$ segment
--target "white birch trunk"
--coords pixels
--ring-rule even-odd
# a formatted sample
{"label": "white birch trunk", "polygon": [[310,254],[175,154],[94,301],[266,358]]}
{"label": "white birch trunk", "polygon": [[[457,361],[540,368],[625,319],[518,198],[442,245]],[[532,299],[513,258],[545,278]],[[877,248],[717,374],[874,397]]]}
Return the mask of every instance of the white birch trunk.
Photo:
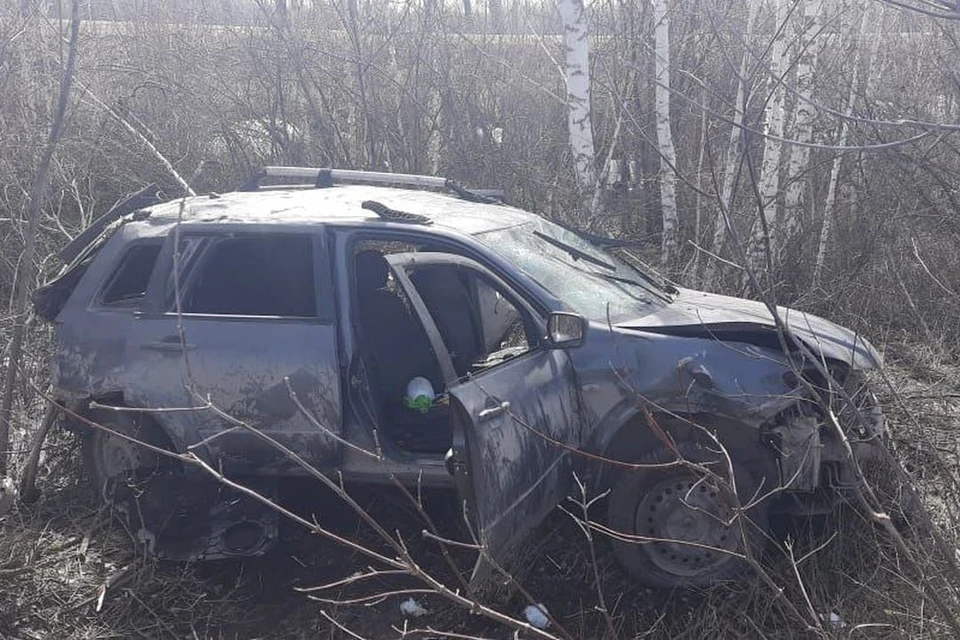
{"label": "white birch trunk", "polygon": [[[730,214],[736,187],[735,182],[742,154],[743,126],[746,102],[747,86],[747,75],[750,64],[750,54],[749,49],[752,45],[754,27],[761,0],[747,0],[747,20],[744,37],[745,48],[741,58],[737,87],[735,107],[726,156],[726,163],[723,182],[721,186],[720,201],[721,210],[718,214],[714,229],[712,247],[713,253],[719,256],[722,252],[726,236],[726,226],[723,213]],[[716,277],[719,265],[715,259],[708,263],[707,272],[707,282],[713,281]]]}
{"label": "white birch trunk", "polygon": [[696,174],[697,178],[695,198],[694,241],[697,245],[690,268],[694,283],[700,274],[700,258],[701,252],[699,248],[702,244],[701,234],[702,220],[702,196],[704,192],[704,180],[703,169],[706,155],[708,131],[708,93],[705,86],[701,93],[700,109],[701,115],[701,120],[699,136],[699,151],[697,161]]}
{"label": "white birch trunk", "polygon": [[588,207],[592,200],[592,194],[596,186],[595,155],[591,117],[589,51],[587,20],[583,0],[557,0],[557,6],[564,28],[564,39],[566,52],[565,71],[567,90],[569,140],[574,159],[575,172],[583,203]]}
{"label": "white birch trunk", "polygon": [[[819,286],[833,225],[833,211],[835,203],[838,179],[841,169],[842,154],[838,153],[833,161],[825,204],[817,251],[812,278],[812,283],[815,288]],[[844,147],[847,143],[849,129],[848,122],[845,118],[842,122],[837,144]],[[854,86],[852,85],[849,93],[845,114],[848,118],[853,113]]]}
{"label": "white birch trunk", "polygon": [[[781,166],[782,142],[778,139],[783,137],[785,118],[785,90],[782,85],[783,77],[789,70],[785,34],[781,32],[771,47],[770,79],[771,95],[765,110],[764,133],[769,136],[765,140],[759,188],[761,200],[760,204],[762,223],[760,219],[753,224],[747,252],[748,266],[756,272],[762,271],[765,265],[765,256],[767,241],[765,229],[772,233],[777,220],[777,196],[779,188],[779,174]],[[789,12],[789,0],[776,0],[776,27],[782,31],[782,26]]]}
{"label": "white birch trunk", "polygon": [[438,88],[432,84],[427,97],[427,124],[429,128],[427,135],[427,158],[431,175],[437,176],[441,174],[442,160],[442,140],[441,135],[443,111],[442,98]]}
{"label": "white birch trunk", "polygon": [[787,187],[785,197],[783,228],[782,238],[778,238],[777,246],[782,246],[797,233],[802,219],[805,188],[808,182],[804,175],[808,167],[810,148],[804,145],[812,141],[812,132],[815,110],[811,102],[814,83],[814,77],[820,44],[816,41],[819,35],[823,10],[823,0],[803,0],[803,21],[804,37],[798,39],[797,43],[802,49],[797,62],[797,75],[796,84],[797,104],[794,114],[794,129],[792,139],[803,144],[792,147],[787,167]]}
{"label": "white birch trunk", "polygon": [[657,135],[660,158],[660,189],[663,226],[661,249],[661,265],[669,270],[675,262],[678,245],[679,223],[676,199],[676,158],[670,120],[670,50],[668,0],[653,0],[655,64],[655,104]]}
{"label": "white birch trunk", "polygon": [[[834,209],[836,200],[836,195],[843,155],[838,153],[833,162],[824,209],[822,222],[812,278],[812,284],[815,289],[820,285],[835,219]],[[842,122],[838,142],[838,146],[847,146],[850,119],[853,115],[856,90],[861,81],[863,70],[860,63],[861,46],[866,25],[870,23],[870,9],[864,9],[860,16],[860,23],[854,38],[855,55],[853,65],[855,73],[850,85],[845,112],[845,117]],[[868,74],[864,94],[870,97],[873,77],[872,68],[878,52],[880,37],[874,37],[871,42],[866,70]],[[883,8],[881,8],[878,22],[882,22]]]}

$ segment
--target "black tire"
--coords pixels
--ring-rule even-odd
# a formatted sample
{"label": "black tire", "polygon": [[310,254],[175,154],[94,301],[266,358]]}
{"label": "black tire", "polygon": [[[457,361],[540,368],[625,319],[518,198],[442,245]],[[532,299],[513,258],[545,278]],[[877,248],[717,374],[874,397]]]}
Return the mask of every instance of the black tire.
{"label": "black tire", "polygon": [[[678,542],[641,542],[612,539],[615,557],[633,578],[650,586],[671,588],[701,586],[738,577],[747,569],[748,563],[732,554],[744,552],[744,537],[751,550],[759,549],[769,525],[766,504],[751,506],[743,521],[735,517],[737,502],[732,496],[727,482],[720,483],[681,464],[668,467],[645,469],[623,469],[614,485],[608,503],[608,524],[614,531],[633,536]],[[721,456],[703,447],[683,442],[678,449],[685,460],[702,464],[721,477],[726,478],[725,464],[720,464]],[[757,486],[748,470],[734,462],[739,503],[745,504],[753,497]],[[673,462],[677,455],[661,447],[645,455],[636,462],[651,464]]]}

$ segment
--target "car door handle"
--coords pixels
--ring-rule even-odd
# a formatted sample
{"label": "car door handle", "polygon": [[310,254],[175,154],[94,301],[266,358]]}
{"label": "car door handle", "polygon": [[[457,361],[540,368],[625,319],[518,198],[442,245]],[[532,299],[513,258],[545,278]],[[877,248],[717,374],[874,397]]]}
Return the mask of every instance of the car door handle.
{"label": "car door handle", "polygon": [[146,350],[150,350],[168,353],[179,353],[186,350],[191,351],[196,349],[196,345],[182,342],[180,336],[176,335],[171,335],[165,337],[158,341],[154,342],[147,342],[142,345],[142,349]]}
{"label": "car door handle", "polygon": [[477,416],[480,421],[484,421],[492,419],[506,413],[510,407],[510,401],[505,401],[501,402],[495,401],[480,411]]}

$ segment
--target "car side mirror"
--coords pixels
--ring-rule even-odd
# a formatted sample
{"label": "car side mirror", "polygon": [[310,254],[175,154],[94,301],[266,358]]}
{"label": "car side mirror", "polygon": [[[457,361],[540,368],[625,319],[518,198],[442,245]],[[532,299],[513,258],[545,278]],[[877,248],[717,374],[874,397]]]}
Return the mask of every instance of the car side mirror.
{"label": "car side mirror", "polygon": [[549,315],[547,325],[549,341],[554,348],[573,348],[578,347],[583,343],[586,333],[587,321],[580,315],[567,312],[553,312]]}

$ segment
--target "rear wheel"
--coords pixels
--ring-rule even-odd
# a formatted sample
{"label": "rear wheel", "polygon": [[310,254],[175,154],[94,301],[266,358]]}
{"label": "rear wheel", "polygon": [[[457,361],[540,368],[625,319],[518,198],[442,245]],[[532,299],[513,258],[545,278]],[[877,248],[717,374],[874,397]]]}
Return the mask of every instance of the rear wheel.
{"label": "rear wheel", "polygon": [[96,411],[88,415],[88,419],[107,429],[93,428],[85,433],[83,439],[83,455],[85,467],[90,481],[98,495],[107,503],[113,503],[116,499],[117,487],[122,485],[132,487],[148,481],[150,477],[160,472],[162,467],[169,467],[162,455],[138,443],[143,443],[162,448],[167,444],[164,434],[148,417],[140,413]]}
{"label": "rear wheel", "polygon": [[[757,505],[738,517],[738,502],[747,503],[757,486],[746,469],[736,468],[736,480],[740,501],[735,499],[726,481],[722,482],[682,464],[667,467],[623,470],[613,488],[608,505],[608,523],[613,530],[635,538],[631,540],[613,539],[613,549],[618,560],[633,577],[646,584],[661,587],[698,586],[736,577],[749,566],[742,558],[746,543],[752,550],[758,547],[768,526],[767,511],[765,505]],[[722,478],[727,475],[720,456],[700,446],[684,443],[678,447],[684,459],[704,466]],[[637,462],[649,464],[660,464],[676,461],[676,454],[660,447]]]}
{"label": "rear wheel", "polygon": [[[135,412],[95,411],[88,415],[88,419],[106,428],[87,428],[83,438],[83,455],[88,476],[96,492],[149,553],[173,560],[187,560],[254,555],[265,551],[276,541],[278,516],[276,511],[242,494],[225,489],[216,481],[205,474],[189,473],[178,460],[160,452],[174,450],[172,443],[160,427],[146,414]],[[271,477],[246,477],[240,482],[263,496],[275,498],[275,479]]]}
{"label": "rear wheel", "polygon": [[[144,413],[102,410],[93,412],[86,417],[103,428],[89,428],[83,436],[83,457],[88,477],[98,496],[151,553],[160,552],[169,557],[195,557],[209,535],[209,508],[216,496],[208,487],[188,485],[185,481],[178,462],[150,447],[171,451],[172,446],[162,429]],[[191,508],[194,502],[199,502],[200,508]]]}

